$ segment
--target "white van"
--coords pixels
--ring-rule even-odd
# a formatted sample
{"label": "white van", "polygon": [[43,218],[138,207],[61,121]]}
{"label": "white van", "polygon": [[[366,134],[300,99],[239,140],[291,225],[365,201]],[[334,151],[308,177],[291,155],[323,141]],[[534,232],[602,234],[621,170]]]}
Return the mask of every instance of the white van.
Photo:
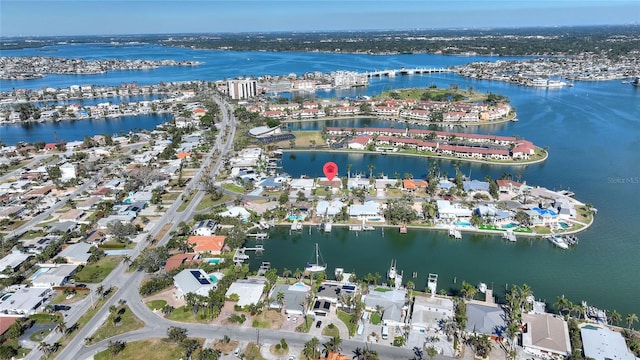
{"label": "white van", "polygon": [[361,323],[358,325],[357,332],[358,335],[362,335],[364,331],[364,324]]}
{"label": "white van", "polygon": [[382,339],[387,339],[389,334],[388,326],[384,325],[382,327],[381,336],[382,334]]}

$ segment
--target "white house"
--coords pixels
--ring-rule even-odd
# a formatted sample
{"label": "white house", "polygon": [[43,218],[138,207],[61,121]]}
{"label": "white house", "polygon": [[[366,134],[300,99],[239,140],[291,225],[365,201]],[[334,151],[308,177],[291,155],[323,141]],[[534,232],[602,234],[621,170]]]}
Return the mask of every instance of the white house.
{"label": "white house", "polygon": [[70,180],[76,178],[76,167],[74,164],[66,163],[59,167],[61,172],[61,181],[65,182]]}

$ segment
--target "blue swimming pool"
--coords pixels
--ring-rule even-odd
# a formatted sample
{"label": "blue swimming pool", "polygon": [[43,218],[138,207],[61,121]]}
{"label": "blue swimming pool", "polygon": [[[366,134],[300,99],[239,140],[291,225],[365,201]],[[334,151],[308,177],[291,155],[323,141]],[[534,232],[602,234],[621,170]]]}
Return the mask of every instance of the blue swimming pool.
{"label": "blue swimming pool", "polygon": [[571,227],[572,226],[564,222],[560,222],[558,223],[559,225],[562,229],[566,229]]}
{"label": "blue swimming pool", "polygon": [[288,220],[293,221],[297,220],[301,221],[299,220],[304,220],[305,218],[305,216],[301,215],[296,216],[294,215],[290,215],[289,217],[288,215]]}
{"label": "blue swimming pool", "polygon": [[211,258],[207,260],[208,263],[214,265],[220,264],[219,263],[223,260],[220,258]]}
{"label": "blue swimming pool", "polygon": [[29,280],[33,280],[37,278],[40,275],[47,272],[50,269],[46,268],[39,268],[29,279]]}
{"label": "blue swimming pool", "polygon": [[214,284],[218,282],[218,278],[215,275],[211,275],[209,276],[212,283]]}
{"label": "blue swimming pool", "polygon": [[507,223],[509,224],[502,225],[501,228],[506,229],[510,229],[518,227],[518,224],[516,223]]}
{"label": "blue swimming pool", "polygon": [[541,215],[547,215],[556,216],[557,214],[554,210],[548,209],[541,209],[537,207],[534,207],[531,209],[537,212]]}
{"label": "blue swimming pool", "polygon": [[459,226],[469,227],[473,225],[470,222],[466,221],[458,221],[454,223],[454,225]]}

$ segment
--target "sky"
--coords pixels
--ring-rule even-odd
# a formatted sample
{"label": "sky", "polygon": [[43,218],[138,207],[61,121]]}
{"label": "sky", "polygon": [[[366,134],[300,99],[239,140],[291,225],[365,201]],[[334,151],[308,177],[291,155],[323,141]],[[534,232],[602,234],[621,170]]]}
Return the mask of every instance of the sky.
{"label": "sky", "polygon": [[260,1],[238,0],[230,1],[208,0],[177,1],[137,0],[86,0],[64,1],[0,0],[0,37],[19,36],[140,34],[242,32],[369,30],[537,27],[632,24],[640,24],[640,0],[627,1],[621,0],[564,0],[544,1],[516,0],[475,0],[471,1],[451,0],[360,0],[324,1],[312,0]]}

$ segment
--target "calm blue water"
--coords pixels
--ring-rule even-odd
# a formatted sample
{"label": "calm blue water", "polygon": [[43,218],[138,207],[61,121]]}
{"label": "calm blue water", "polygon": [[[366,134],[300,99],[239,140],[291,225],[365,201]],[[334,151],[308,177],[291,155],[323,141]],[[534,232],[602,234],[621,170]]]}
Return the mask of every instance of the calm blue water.
{"label": "calm blue water", "polygon": [[122,133],[127,133],[141,129],[153,129],[158,125],[166,122],[173,117],[168,114],[149,114],[151,115],[133,116],[124,116],[116,118],[86,119],[62,121],[58,122],[34,122],[22,124],[13,124],[0,126],[0,141],[6,144],[14,144],[21,141],[28,142],[54,142],[58,140],[74,141],[83,139],[85,135],[107,134],[116,135]]}
{"label": "calm blue water", "polygon": [[[390,231],[382,238],[379,231],[360,233],[359,238],[345,229],[334,228],[332,234],[303,233],[290,237],[286,229],[276,229],[265,243],[264,258],[280,269],[303,267],[312,254],[315,241],[319,243],[330,269],[339,266],[362,276],[369,272],[385,273],[392,258],[397,259],[399,269],[405,270],[405,279],[415,281],[417,289],[426,287],[426,273],[440,273],[442,286],[456,288],[463,279],[473,283],[483,282],[495,285],[497,293],[506,284],[530,283],[538,297],[554,302],[556,296],[563,294],[575,302],[585,299],[597,306],[617,310],[622,313],[639,312],[640,282],[639,240],[640,220],[640,90],[616,81],[592,83],[575,82],[575,87],[551,90],[525,88],[498,82],[471,80],[450,73],[375,79],[366,88],[319,93],[318,97],[339,96],[374,95],[389,89],[432,85],[447,87],[451,84],[484,92],[490,91],[507,95],[518,112],[519,122],[462,130],[493,134],[521,136],[549,149],[551,157],[543,164],[505,167],[459,163],[460,170],[473,178],[498,177],[505,172],[518,176],[529,184],[574,191],[579,200],[592,204],[599,209],[595,224],[581,235],[579,245],[569,251],[556,250],[547,241],[521,239],[515,244],[508,244],[495,237],[466,235],[462,241],[450,241],[444,232],[411,231],[404,237]],[[2,52],[3,56],[43,55],[49,56],[97,58],[187,59],[203,61],[204,65],[192,68],[167,68],[145,71],[123,71],[97,75],[73,76],[54,75],[36,81],[0,81],[0,91],[16,88],[66,87],[75,84],[115,85],[135,81],[141,84],[198,79],[215,80],[239,76],[297,74],[314,71],[355,70],[359,71],[401,67],[446,66],[490,59],[479,57],[450,57],[424,54],[388,56],[310,53],[222,52],[148,46],[116,47],[105,45],[76,45]],[[283,159],[284,170],[293,176],[320,176],[324,162],[335,161],[340,168],[339,176],[345,174],[347,164],[352,164],[352,173],[368,173],[369,164],[375,167],[374,174],[412,173],[416,177],[424,177],[432,159],[365,154],[307,153],[286,153]],[[88,122],[45,124],[38,131],[0,127],[0,141],[9,135],[25,141],[57,132],[59,138],[82,138],[85,134],[112,133],[133,128],[153,128],[157,122],[110,119]],[[342,123],[326,122],[326,126],[379,126],[387,124],[376,120],[354,120]],[[290,125],[295,129],[320,129],[323,121]],[[454,175],[454,161],[440,161],[441,170]],[[410,279],[411,272],[418,272],[418,278]],[[253,259],[252,265],[258,267],[260,259]]]}

